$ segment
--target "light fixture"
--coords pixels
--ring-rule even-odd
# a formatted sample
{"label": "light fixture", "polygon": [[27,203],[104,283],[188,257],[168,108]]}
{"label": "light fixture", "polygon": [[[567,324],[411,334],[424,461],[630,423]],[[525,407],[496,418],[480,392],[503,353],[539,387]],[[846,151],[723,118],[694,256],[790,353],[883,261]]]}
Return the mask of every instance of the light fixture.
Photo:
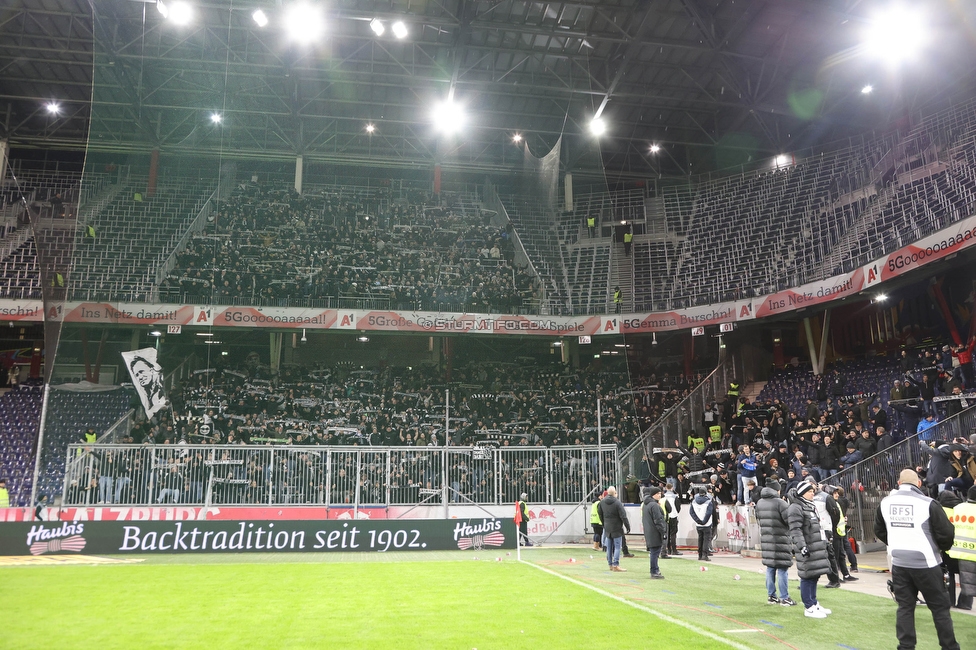
{"label": "light fixture", "polygon": [[436,128],[444,134],[452,134],[458,132],[463,126],[466,120],[463,108],[460,104],[451,100],[447,100],[436,105],[433,112],[433,120]]}
{"label": "light fixture", "polygon": [[307,329],[303,328],[303,334],[302,332],[301,342],[303,343],[307,342],[306,330]]}
{"label": "light fixture", "polygon": [[607,130],[607,126],[604,120],[600,116],[592,119],[589,125],[590,130],[592,134],[596,136],[600,136],[604,134]]}
{"label": "light fixture", "polygon": [[521,134],[517,133],[515,133],[512,138],[513,142],[517,143],[521,142],[523,138],[522,138]]}
{"label": "light fixture", "polygon": [[563,344],[562,341],[556,341],[552,343],[552,347],[562,347]]}
{"label": "light fixture", "polygon": [[193,18],[193,9],[191,5],[180,0],[177,0],[170,5],[168,19],[175,24],[181,26],[189,24]]}
{"label": "light fixture", "polygon": [[776,156],[773,160],[773,168],[779,169],[787,167],[793,164],[793,156],[785,154],[781,154]]}
{"label": "light fixture", "polygon": [[661,147],[660,146],[656,144],[652,144],[650,147],[650,153],[654,154],[658,153],[661,149]]}
{"label": "light fixture", "polygon": [[875,302],[883,302],[887,300],[887,295],[882,293],[878,294],[875,298]]}
{"label": "light fixture", "polygon": [[252,18],[257,25],[262,28],[267,26],[269,22],[267,15],[260,9],[256,9],[252,14]]}
{"label": "light fixture", "polygon": [[158,12],[162,15],[164,19],[169,17],[170,13],[169,8],[162,0],[157,0],[156,5]]}
{"label": "light fixture", "polygon": [[56,115],[60,114],[60,103],[53,101],[46,103],[45,107],[48,113],[52,115]]}
{"label": "light fixture", "polygon": [[205,337],[211,337],[215,335],[211,332],[198,332],[197,331],[196,336]]}
{"label": "light fixture", "polygon": [[220,124],[222,121],[222,115],[219,113],[215,112],[211,114],[210,118],[212,123],[215,124]]}
{"label": "light fixture", "polygon": [[378,17],[371,20],[369,25],[372,31],[378,36],[382,36],[385,32],[385,27],[382,21]]}
{"label": "light fixture", "polygon": [[867,95],[873,92],[873,86],[869,84],[862,86],[860,93],[861,91],[861,94]]}
{"label": "light fixture", "polygon": [[370,339],[366,336],[365,335],[357,337],[357,341],[363,343],[370,341],[368,340]]}
{"label": "light fixture", "polygon": [[910,8],[904,5],[894,5],[878,11],[870,21],[863,38],[863,46],[868,53],[889,64],[896,64],[915,58],[927,44],[929,37],[926,22],[922,14],[914,6]]}
{"label": "light fixture", "polygon": [[398,21],[393,23],[392,28],[393,34],[397,39],[401,39],[405,38],[408,34],[408,30],[406,25],[402,21]]}
{"label": "light fixture", "polygon": [[297,3],[289,7],[286,12],[284,18],[285,29],[289,39],[301,45],[309,45],[315,42],[322,36],[325,27],[323,14],[321,8],[307,3]]}
{"label": "light fixture", "polygon": [[374,125],[370,123],[368,123],[365,127],[366,132],[370,134],[374,133],[376,129]]}
{"label": "light fixture", "polygon": [[652,345],[658,345],[658,342],[656,336],[656,332],[653,332],[652,335]]}
{"label": "light fixture", "polygon": [[152,330],[149,335],[155,337],[160,337],[164,334],[159,330]]}

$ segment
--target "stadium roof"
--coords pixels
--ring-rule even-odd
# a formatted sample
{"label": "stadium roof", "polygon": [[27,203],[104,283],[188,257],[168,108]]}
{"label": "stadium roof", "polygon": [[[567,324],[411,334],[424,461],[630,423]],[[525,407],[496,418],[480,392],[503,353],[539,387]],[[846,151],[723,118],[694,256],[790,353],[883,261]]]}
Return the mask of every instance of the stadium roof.
{"label": "stadium roof", "polygon": [[[292,3],[263,0],[190,0],[194,18],[183,27],[166,20],[153,2],[134,0],[10,0],[0,10],[0,136],[14,147],[82,148],[89,139],[97,150],[219,151],[234,157],[289,159],[297,154],[322,162],[409,168],[441,160],[481,171],[509,170],[522,159],[511,138],[521,133],[534,153],[543,154],[565,133],[563,166],[570,169],[592,145],[587,122],[600,113],[610,128],[600,141],[603,164],[610,172],[633,178],[702,172],[811,147],[893,123],[914,112],[973,94],[975,4],[939,0],[923,3],[935,35],[929,48],[897,68],[865,51],[861,43],[871,15],[890,3],[855,0],[577,0],[570,2],[523,0],[344,0],[316,2],[326,17],[325,35],[308,47],[287,44],[281,20]],[[470,124],[453,139],[434,135],[430,107],[451,94],[467,108]],[[410,34],[402,40],[370,29],[373,18],[404,21]],[[251,17],[261,7],[271,22],[261,29]],[[45,107],[58,101],[58,115]]]}

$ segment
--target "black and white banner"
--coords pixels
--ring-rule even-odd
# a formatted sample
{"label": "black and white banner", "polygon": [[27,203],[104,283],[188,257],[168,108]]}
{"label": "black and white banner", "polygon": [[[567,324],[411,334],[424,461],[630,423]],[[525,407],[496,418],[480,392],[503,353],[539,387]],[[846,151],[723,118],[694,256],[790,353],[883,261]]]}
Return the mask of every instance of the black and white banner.
{"label": "black and white banner", "polygon": [[201,520],[171,521],[68,521],[0,524],[0,555],[26,556],[57,553],[112,554],[287,552],[362,552],[515,549],[516,531],[513,520],[487,517],[482,519],[345,521],[337,520],[289,520],[267,521]]}
{"label": "black and white banner", "polygon": [[121,353],[135,388],[140,398],[148,419],[168,405],[164,390],[162,367],[157,362],[157,350],[153,348],[145,348],[138,350]]}

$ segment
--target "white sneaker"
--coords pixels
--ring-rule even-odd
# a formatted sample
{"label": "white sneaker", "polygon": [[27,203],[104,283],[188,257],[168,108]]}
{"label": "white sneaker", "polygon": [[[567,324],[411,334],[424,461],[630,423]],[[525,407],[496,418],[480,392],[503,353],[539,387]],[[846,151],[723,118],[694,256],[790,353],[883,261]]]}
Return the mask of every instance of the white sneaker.
{"label": "white sneaker", "polygon": [[827,614],[825,613],[815,605],[815,606],[808,608],[804,609],[804,615],[811,618],[824,619],[827,617]]}
{"label": "white sneaker", "polygon": [[823,607],[818,603],[814,605],[815,608],[822,612],[826,615],[832,614],[832,610]]}

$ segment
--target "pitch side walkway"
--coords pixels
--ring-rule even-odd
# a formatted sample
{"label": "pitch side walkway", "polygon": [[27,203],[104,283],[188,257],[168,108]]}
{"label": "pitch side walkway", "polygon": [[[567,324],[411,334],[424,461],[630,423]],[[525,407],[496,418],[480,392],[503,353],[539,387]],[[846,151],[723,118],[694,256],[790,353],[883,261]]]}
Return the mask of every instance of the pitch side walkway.
{"label": "pitch side walkway", "polygon": [[[844,582],[840,589],[887,598],[891,597],[887,588],[887,581],[890,577],[886,555],[884,551],[857,554],[859,573],[851,575],[859,579],[854,582]],[[740,571],[748,571],[765,574],[765,567],[761,562],[758,551],[746,552],[751,555],[755,553],[756,557],[749,557],[734,553],[718,551],[712,558],[712,563],[736,569]],[[673,559],[697,562],[697,552],[693,549],[681,551],[685,554]],[[953,614],[960,613],[976,616],[976,611],[970,611],[953,608]],[[791,580],[799,581],[794,564],[789,573]],[[823,590],[827,579],[823,577],[820,582],[819,589]],[[669,562],[674,560],[664,560]]]}

